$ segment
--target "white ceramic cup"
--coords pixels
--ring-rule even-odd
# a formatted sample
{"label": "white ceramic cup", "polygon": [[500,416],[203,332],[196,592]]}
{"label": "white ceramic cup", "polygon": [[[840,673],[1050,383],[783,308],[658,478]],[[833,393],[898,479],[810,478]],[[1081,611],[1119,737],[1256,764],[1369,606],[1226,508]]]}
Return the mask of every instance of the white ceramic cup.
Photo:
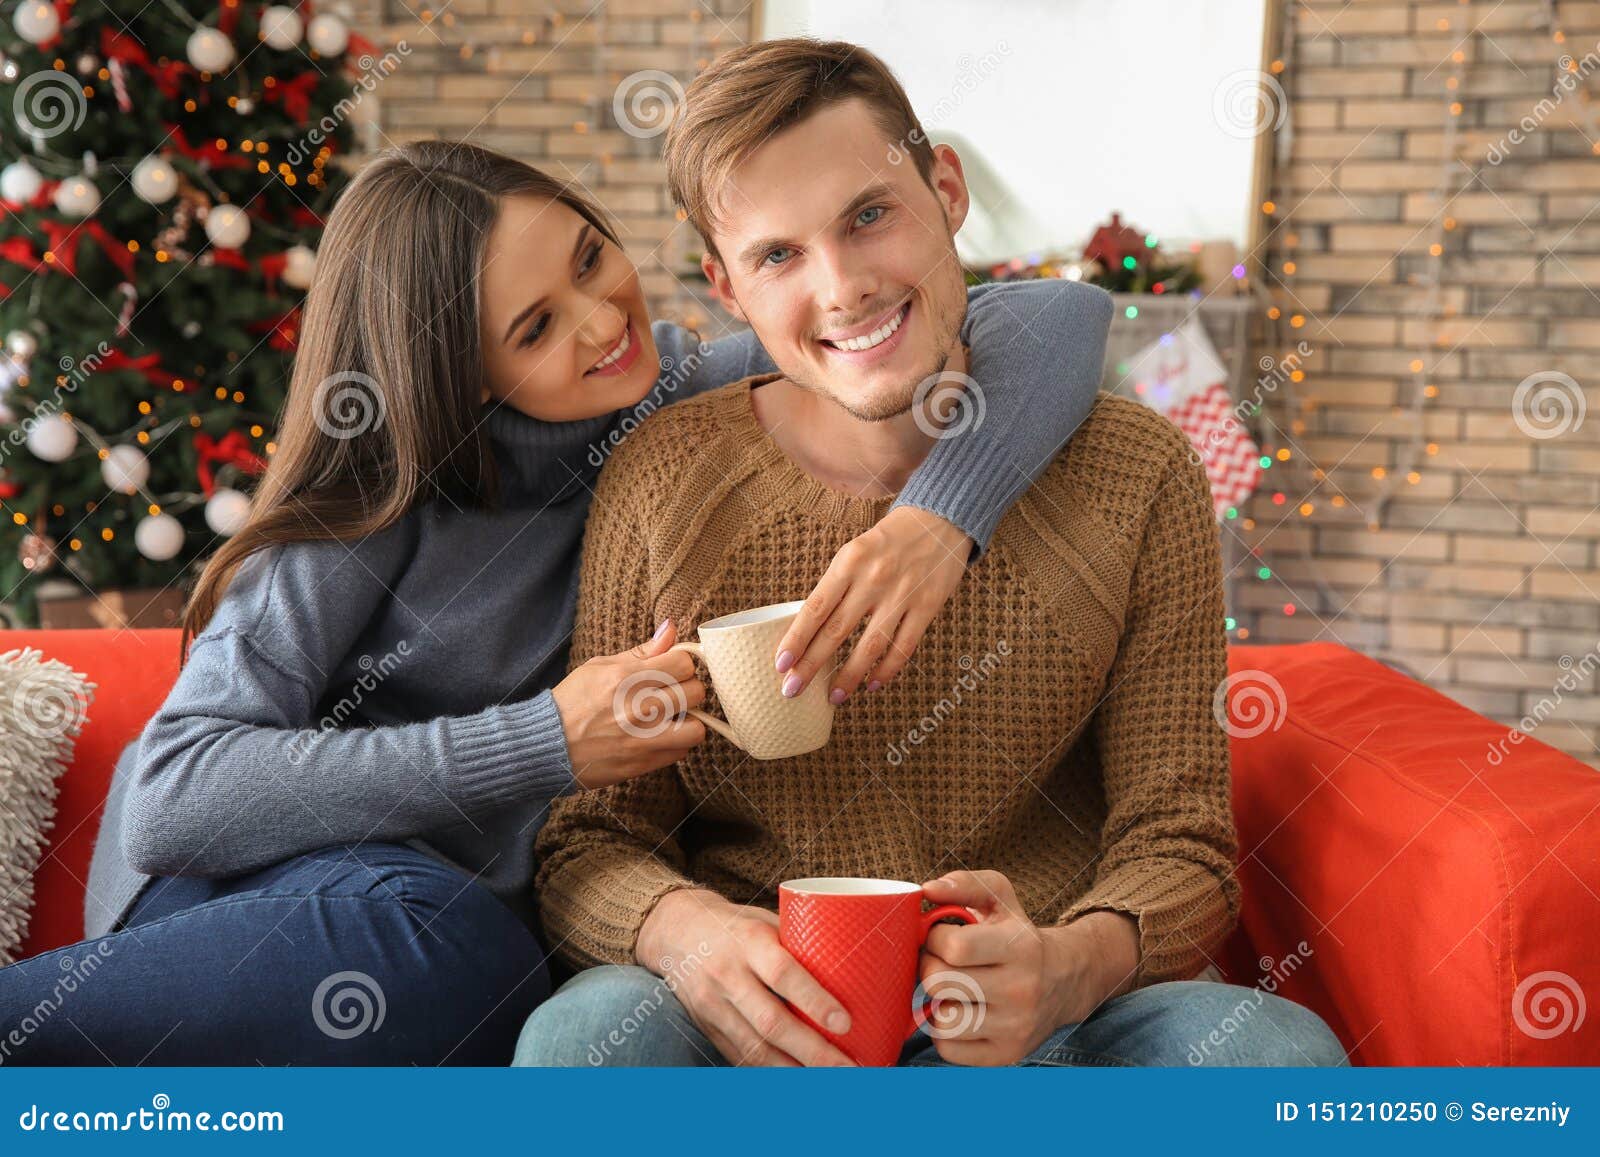
{"label": "white ceramic cup", "polygon": [[830,737],[835,706],[828,699],[827,679],[818,676],[798,695],[790,699],[781,693],[783,677],[774,666],[777,645],[804,604],[799,600],[746,610],[703,622],[698,629],[698,641],[679,642],[670,650],[690,652],[703,662],[727,717],[726,721],[694,708],[688,713],[756,759],[771,760],[802,754],[824,746]]}

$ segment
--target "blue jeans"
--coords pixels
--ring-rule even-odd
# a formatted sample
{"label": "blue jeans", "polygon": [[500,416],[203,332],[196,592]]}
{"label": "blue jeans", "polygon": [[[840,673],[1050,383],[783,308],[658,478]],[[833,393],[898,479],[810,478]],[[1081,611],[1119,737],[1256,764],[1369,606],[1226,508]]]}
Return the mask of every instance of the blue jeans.
{"label": "blue jeans", "polygon": [[379,842],[330,847],[228,880],[165,876],[151,882],[117,932],[0,968],[0,1064],[216,1065],[221,1064],[507,1064],[519,1026],[549,991],[546,954],[536,936],[503,903],[467,876],[414,849]]}
{"label": "blue jeans", "polygon": [[[1337,1066],[1349,1063],[1337,1038],[1315,1013],[1287,999],[1255,989],[1202,981],[1156,983],[1109,1000],[1082,1022],[1060,1028],[1021,1064],[1032,1066]],[[662,979],[636,966],[603,966],[582,972],[566,983],[529,1018],[520,1035],[513,1064],[535,1066],[713,1066],[727,1063],[695,1025]],[[943,1065],[933,1041],[920,1031],[903,1048],[900,1065]]]}

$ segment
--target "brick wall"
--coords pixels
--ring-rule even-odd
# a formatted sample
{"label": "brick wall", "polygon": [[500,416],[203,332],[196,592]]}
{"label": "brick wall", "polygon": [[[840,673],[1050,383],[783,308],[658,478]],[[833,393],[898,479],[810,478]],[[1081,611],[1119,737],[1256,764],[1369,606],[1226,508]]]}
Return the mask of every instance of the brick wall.
{"label": "brick wall", "polygon": [[[356,28],[386,51],[407,45],[402,65],[380,83],[363,114],[362,137],[366,147],[436,136],[470,140],[503,151],[584,187],[614,215],[626,251],[639,268],[654,316],[697,324],[714,337],[725,319],[708,311],[681,277],[697,266],[700,247],[694,229],[679,220],[668,195],[652,110],[658,107],[648,99],[649,77],[628,80],[640,73],[658,70],[685,86],[714,55],[750,38],[756,9],[750,0],[455,0],[433,5],[414,0],[356,0],[351,9]],[[619,126],[612,100],[618,90],[646,96],[632,133]]]}
{"label": "brick wall", "polygon": [[[1595,763],[1600,704],[1590,672],[1600,634],[1600,413],[1579,422],[1584,390],[1600,379],[1600,102],[1583,99],[1600,85],[1600,3],[1311,1],[1286,3],[1276,72],[1288,112],[1264,212],[1266,284],[1279,315],[1265,356],[1281,357],[1300,340],[1311,346],[1302,381],[1266,391],[1267,452],[1275,458],[1266,486],[1234,525],[1273,576],[1241,583],[1236,614],[1252,642],[1332,639],[1401,663],[1447,694],[1507,724],[1534,714],[1539,738]],[[1547,20],[1557,8],[1565,43],[1558,43]],[[1520,144],[1509,136],[1524,118],[1535,118]],[[1574,61],[1559,87],[1563,55]]]}

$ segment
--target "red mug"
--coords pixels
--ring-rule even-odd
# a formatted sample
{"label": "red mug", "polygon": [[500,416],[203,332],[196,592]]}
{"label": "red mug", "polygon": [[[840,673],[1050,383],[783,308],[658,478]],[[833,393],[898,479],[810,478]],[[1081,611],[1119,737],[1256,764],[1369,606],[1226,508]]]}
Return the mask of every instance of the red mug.
{"label": "red mug", "polygon": [[895,1065],[904,1044],[928,1016],[929,1003],[913,1011],[912,998],[917,986],[919,953],[934,923],[953,917],[972,924],[976,918],[964,906],[944,905],[922,912],[923,892],[919,885],[902,881],[865,878],[811,878],[786,881],[779,886],[780,944],[847,1010],[852,1024],[845,1034],[830,1033],[797,1009],[793,1011],[861,1066]]}

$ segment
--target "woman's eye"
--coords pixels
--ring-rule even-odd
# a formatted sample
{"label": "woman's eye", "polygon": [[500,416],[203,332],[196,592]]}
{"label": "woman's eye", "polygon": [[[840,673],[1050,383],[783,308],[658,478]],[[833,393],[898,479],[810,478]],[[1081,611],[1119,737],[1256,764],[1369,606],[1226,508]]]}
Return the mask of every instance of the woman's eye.
{"label": "woman's eye", "polygon": [[549,315],[543,313],[525,335],[519,344],[519,348],[524,348],[530,345],[539,338],[547,327]]}
{"label": "woman's eye", "polygon": [[785,247],[778,247],[768,252],[763,260],[764,264],[776,265],[781,264],[786,260],[788,255],[792,254],[792,249]]}
{"label": "woman's eye", "polygon": [[597,265],[604,248],[603,242],[596,242],[588,251],[579,270],[580,276],[586,274]]}
{"label": "woman's eye", "polygon": [[879,220],[884,212],[884,208],[877,206],[874,206],[863,209],[856,219],[858,225],[869,225],[874,223]]}

